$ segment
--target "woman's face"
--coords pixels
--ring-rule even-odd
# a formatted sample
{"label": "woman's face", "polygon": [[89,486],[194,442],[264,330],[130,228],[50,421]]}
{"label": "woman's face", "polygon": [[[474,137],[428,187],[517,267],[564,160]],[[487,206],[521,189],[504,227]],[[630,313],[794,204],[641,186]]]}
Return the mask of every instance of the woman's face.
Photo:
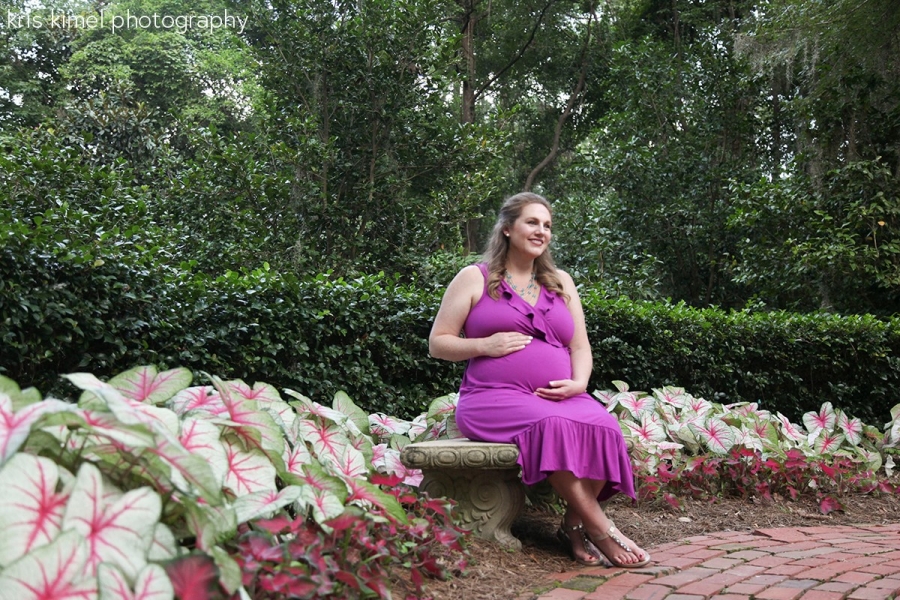
{"label": "woman's face", "polygon": [[504,232],[508,234],[510,252],[520,253],[533,258],[540,256],[549,246],[551,239],[551,216],[549,210],[540,203],[532,203],[525,206],[511,228]]}

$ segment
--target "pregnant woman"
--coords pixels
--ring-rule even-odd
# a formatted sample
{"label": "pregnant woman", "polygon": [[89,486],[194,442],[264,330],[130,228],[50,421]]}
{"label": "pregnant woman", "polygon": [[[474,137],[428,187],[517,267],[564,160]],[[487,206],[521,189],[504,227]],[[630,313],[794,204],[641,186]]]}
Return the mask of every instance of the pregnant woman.
{"label": "pregnant woman", "polygon": [[504,201],[482,263],[463,268],[447,287],[429,339],[430,355],[442,359],[468,362],[461,386],[456,418],[460,431],[470,439],[517,444],[523,481],[530,486],[546,478],[567,505],[558,536],[574,559],[583,565],[598,565],[601,553],[616,567],[637,568],[650,563],[650,556],[621,533],[603,511],[599,502],[620,492],[635,498],[631,465],[617,420],[598,402],[585,392],[593,364],[581,304],[571,276],[555,267],[548,248],[551,240],[551,208],[546,199],[534,193],[520,193]]}

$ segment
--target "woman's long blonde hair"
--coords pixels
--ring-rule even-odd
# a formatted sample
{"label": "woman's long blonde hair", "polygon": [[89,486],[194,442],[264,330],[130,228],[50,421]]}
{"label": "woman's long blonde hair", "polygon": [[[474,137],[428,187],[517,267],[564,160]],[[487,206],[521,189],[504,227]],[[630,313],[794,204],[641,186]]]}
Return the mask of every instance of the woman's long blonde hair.
{"label": "woman's long blonde hair", "polygon": [[[487,287],[489,296],[496,300],[499,296],[499,286],[504,274],[510,239],[504,234],[504,230],[510,230],[521,214],[525,206],[535,203],[542,205],[552,214],[550,203],[542,196],[529,192],[522,192],[507,198],[501,207],[483,257],[488,269]],[[534,261],[535,273],[535,280],[546,288],[567,300],[569,296],[565,293],[549,248],[549,247]]]}

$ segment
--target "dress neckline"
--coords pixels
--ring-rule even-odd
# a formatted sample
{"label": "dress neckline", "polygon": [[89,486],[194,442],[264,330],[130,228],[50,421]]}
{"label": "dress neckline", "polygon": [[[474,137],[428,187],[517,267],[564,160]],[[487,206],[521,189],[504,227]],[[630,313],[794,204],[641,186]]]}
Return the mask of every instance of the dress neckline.
{"label": "dress neckline", "polygon": [[511,294],[515,298],[533,308],[536,307],[544,293],[544,286],[536,282],[538,286],[538,291],[533,304],[527,301],[514,290],[505,279],[506,278],[501,278],[501,283]]}

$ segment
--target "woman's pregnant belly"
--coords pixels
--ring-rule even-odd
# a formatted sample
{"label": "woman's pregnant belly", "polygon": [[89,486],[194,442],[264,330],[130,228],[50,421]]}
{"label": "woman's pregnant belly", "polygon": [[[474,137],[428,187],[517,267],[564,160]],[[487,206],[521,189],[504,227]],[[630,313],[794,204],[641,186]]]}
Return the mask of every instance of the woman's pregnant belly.
{"label": "woman's pregnant belly", "polygon": [[469,384],[477,387],[514,388],[526,390],[531,392],[540,387],[547,387],[549,381],[572,378],[571,357],[567,348],[553,346],[535,337],[524,349],[499,358],[489,357],[478,357],[470,361],[465,376]]}

